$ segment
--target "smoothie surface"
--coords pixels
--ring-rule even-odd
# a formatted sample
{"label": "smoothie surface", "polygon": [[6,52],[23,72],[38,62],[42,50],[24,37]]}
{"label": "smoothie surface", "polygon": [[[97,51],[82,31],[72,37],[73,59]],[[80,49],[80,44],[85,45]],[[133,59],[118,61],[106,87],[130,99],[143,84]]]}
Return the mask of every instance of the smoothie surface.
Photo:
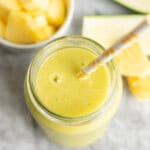
{"label": "smoothie surface", "polygon": [[43,63],[39,69],[36,80],[36,92],[38,97],[41,104],[50,111],[56,114],[66,117],[79,117],[87,115],[95,111],[103,105],[107,98],[108,93],[110,88],[110,75],[107,66],[100,66],[97,71],[94,72],[88,79],[84,80],[79,80],[76,75],[81,69],[95,58],[96,54],[92,53],[91,51],[79,48],[65,48],[55,52],[48,57]]}

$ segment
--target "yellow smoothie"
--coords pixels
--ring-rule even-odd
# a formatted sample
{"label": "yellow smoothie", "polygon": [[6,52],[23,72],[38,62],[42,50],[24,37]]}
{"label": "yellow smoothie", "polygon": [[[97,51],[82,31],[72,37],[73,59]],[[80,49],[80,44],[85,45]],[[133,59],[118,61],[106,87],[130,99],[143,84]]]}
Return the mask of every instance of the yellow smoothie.
{"label": "yellow smoothie", "polygon": [[108,126],[112,118],[117,110],[120,103],[122,88],[120,75],[118,73],[115,66],[112,62],[108,64],[100,66],[97,71],[90,75],[89,79],[81,80],[77,79],[77,73],[86,65],[94,59],[98,54],[103,52],[102,47],[94,42],[88,39],[78,36],[68,36],[56,40],[51,43],[37,54],[37,55],[33,60],[28,70],[25,82],[25,96],[26,102],[31,113],[45,133],[51,140],[58,144],[69,147],[79,147],[88,145],[92,143],[97,139],[101,137]]}
{"label": "yellow smoothie", "polygon": [[37,75],[36,84],[37,91],[39,98],[40,102],[50,111],[59,115],[69,117],[78,117],[87,115],[95,111],[103,105],[107,97],[109,90],[110,84],[110,80],[109,73],[107,67],[103,65],[103,66],[99,67],[97,71],[92,74],[88,79],[84,80],[79,80],[77,77],[77,73],[86,65],[94,59],[96,55],[89,51],[79,48],[65,48],[60,51],[54,53],[45,60],[41,66]]}

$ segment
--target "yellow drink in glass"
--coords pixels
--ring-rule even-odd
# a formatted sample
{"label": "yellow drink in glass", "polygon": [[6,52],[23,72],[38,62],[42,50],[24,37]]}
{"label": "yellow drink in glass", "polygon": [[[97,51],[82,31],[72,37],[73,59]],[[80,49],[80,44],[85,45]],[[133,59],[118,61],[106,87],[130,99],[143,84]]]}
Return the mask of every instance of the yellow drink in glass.
{"label": "yellow drink in glass", "polygon": [[64,146],[75,147],[80,146],[84,146],[90,144],[103,134],[109,123],[112,117],[116,111],[120,102],[121,92],[121,80],[119,75],[112,61],[106,65],[100,66],[97,71],[92,74],[88,79],[84,80],[79,80],[76,75],[83,67],[96,58],[96,56],[103,52],[103,49],[96,43],[88,39],[78,36],[71,36],[67,37],[64,37],[56,40],[51,43],[40,52],[38,54],[33,60],[33,61],[29,68],[26,79],[25,84],[25,96],[27,104],[30,110],[34,117],[45,132],[51,140],[55,142]]}

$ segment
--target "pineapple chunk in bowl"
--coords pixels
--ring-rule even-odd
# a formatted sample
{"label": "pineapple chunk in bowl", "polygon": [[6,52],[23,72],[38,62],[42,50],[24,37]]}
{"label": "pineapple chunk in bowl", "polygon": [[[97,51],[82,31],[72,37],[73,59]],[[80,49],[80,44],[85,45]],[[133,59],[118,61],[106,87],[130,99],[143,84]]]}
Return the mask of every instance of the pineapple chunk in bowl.
{"label": "pineapple chunk in bowl", "polygon": [[73,17],[74,7],[74,0],[20,0],[1,0],[0,3],[0,45],[4,47],[4,48],[18,50],[37,50],[43,47],[53,39],[60,36],[64,35],[69,27],[70,24]]}

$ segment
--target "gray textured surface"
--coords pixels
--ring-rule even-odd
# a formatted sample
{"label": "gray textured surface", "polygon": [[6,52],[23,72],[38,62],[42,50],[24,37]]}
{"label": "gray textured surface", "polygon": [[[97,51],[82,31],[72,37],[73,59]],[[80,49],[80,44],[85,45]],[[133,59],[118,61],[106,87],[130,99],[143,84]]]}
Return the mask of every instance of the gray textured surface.
{"label": "gray textured surface", "polygon": [[[31,58],[33,54],[19,54],[6,51],[1,48],[0,51],[0,150],[65,150],[70,150],[68,149],[59,147],[49,141],[41,131],[30,115],[27,109],[24,101],[23,90],[23,82],[26,70]],[[150,150],[150,102],[140,102],[135,100],[130,94],[125,85],[124,90],[122,102],[121,106],[118,113],[117,113],[105,135],[101,140],[99,140],[94,144],[88,147],[77,149],[80,150]],[[81,30],[82,17],[83,15],[104,14],[130,13],[126,9],[114,3],[110,0],[76,0],[76,8],[74,21],[69,31],[70,33],[79,34]]]}

